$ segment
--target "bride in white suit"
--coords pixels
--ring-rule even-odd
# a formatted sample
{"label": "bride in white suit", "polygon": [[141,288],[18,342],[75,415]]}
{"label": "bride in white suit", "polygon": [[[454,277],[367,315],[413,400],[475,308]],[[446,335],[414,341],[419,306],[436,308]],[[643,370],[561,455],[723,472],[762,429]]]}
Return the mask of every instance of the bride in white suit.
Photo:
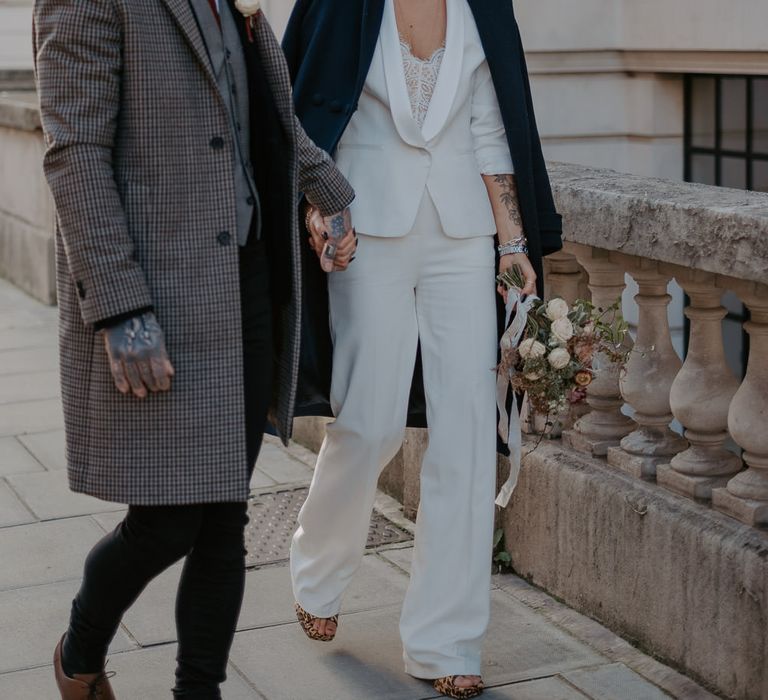
{"label": "bride in white suit", "polygon": [[[336,420],[329,425],[291,551],[291,570],[299,620],[309,637],[327,642],[335,637],[343,593],[362,560],[379,473],[401,446],[418,343],[421,347],[430,444],[424,457],[412,572],[400,623],[407,673],[433,682],[441,693],[462,699],[481,693],[481,646],[489,620],[491,556],[496,478],[495,366],[497,361],[496,273],[517,264],[525,275],[525,293],[536,292],[536,275],[529,259],[508,138],[475,18],[466,0],[385,0],[378,37],[358,102],[335,151],[336,164],[357,191],[351,212],[361,241],[353,266],[329,277],[330,318],[333,347],[332,407]],[[313,246],[319,254],[324,244],[322,218],[311,208],[306,215]],[[313,2],[301,1],[295,14],[309,13]],[[499,264],[497,269],[494,236],[498,235]],[[293,32],[305,20],[295,17]]]}

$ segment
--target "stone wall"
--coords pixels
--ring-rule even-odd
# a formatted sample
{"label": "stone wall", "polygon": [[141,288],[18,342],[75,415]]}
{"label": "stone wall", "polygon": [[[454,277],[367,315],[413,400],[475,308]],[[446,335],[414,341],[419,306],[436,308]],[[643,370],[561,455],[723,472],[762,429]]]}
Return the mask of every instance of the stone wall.
{"label": "stone wall", "polygon": [[53,239],[54,213],[53,203],[42,172],[44,148],[36,97],[33,92],[27,93],[19,92],[0,95],[0,211],[0,274],[33,296],[49,304],[55,303],[55,283]]}

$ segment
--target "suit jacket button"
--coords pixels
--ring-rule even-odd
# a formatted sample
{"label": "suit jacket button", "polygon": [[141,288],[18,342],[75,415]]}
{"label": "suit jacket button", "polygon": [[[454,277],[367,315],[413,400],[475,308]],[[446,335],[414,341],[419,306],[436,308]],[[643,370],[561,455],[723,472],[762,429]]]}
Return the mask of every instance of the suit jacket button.
{"label": "suit jacket button", "polygon": [[329,106],[331,111],[335,113],[341,113],[343,109],[343,106],[341,102],[337,100],[335,100],[331,102]]}
{"label": "suit jacket button", "polygon": [[217,240],[220,246],[228,246],[231,241],[231,234],[227,231],[221,231],[217,236]]}
{"label": "suit jacket button", "polygon": [[255,204],[255,200],[253,196],[248,196],[246,202],[249,206],[254,206]]}
{"label": "suit jacket button", "polygon": [[219,137],[215,137],[210,140],[209,144],[211,148],[215,150],[222,150],[225,144],[223,138]]}
{"label": "suit jacket button", "polygon": [[312,97],[312,101],[313,105],[317,106],[321,106],[324,104],[325,100],[324,96],[321,94],[317,93]]}

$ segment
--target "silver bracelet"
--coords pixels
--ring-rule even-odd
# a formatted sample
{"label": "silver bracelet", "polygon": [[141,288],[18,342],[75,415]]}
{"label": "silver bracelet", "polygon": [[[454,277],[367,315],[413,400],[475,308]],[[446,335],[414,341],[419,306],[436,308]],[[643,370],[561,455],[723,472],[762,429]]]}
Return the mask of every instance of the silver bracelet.
{"label": "silver bracelet", "polygon": [[528,255],[527,240],[523,235],[515,240],[499,245],[497,249],[500,256],[516,254],[521,254]]}

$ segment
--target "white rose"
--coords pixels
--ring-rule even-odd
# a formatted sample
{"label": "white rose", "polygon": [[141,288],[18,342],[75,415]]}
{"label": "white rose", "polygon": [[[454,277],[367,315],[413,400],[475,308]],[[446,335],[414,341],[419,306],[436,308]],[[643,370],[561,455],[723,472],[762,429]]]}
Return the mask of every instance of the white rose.
{"label": "white rose", "polygon": [[565,348],[557,347],[551,351],[548,357],[549,364],[556,370],[564,369],[571,362],[571,355]]}
{"label": "white rose", "polygon": [[552,321],[567,317],[569,310],[567,302],[560,298],[555,298],[548,302],[546,309],[546,316]]}
{"label": "white rose", "polygon": [[519,354],[523,359],[543,357],[546,353],[546,347],[541,343],[532,338],[528,338],[521,343],[519,347]]}
{"label": "white rose", "polygon": [[558,343],[564,345],[572,338],[574,330],[571,321],[567,318],[561,318],[552,322],[551,327],[551,331],[553,336]]}
{"label": "white rose", "polygon": [[258,13],[261,8],[261,4],[260,0],[236,0],[235,3],[237,9],[246,17],[250,17]]}
{"label": "white rose", "polygon": [[532,372],[524,375],[525,378],[530,381],[537,381],[542,378],[542,374],[539,372]]}

